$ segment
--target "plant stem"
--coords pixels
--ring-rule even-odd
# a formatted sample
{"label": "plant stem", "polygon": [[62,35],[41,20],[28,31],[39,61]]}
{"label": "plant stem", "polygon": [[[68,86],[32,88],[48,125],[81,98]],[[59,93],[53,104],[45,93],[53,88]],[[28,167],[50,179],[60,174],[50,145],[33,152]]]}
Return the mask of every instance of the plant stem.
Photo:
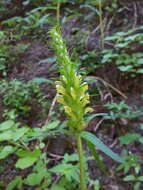
{"label": "plant stem", "polygon": [[60,0],[58,0],[57,5],[57,24],[59,27],[60,23]]}
{"label": "plant stem", "polygon": [[85,175],[84,171],[85,173],[84,168],[84,158],[82,145],[82,141],[80,136],[78,136],[76,137],[77,141],[77,145],[79,158],[79,163],[80,167],[79,165],[80,169],[80,190],[87,190],[86,187],[85,177],[84,173]]}
{"label": "plant stem", "polygon": [[98,25],[100,25],[101,39],[101,45],[102,51],[104,48],[104,26],[103,19],[102,15],[103,17],[102,12],[102,4],[101,0],[99,0],[99,20],[100,24]]}

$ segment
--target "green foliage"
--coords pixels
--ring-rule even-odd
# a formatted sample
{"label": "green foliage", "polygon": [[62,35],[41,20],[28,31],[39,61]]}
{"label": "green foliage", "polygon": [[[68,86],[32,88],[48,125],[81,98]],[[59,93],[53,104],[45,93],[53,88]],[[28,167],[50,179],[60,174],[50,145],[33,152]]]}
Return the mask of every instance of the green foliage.
{"label": "green foliage", "polygon": [[109,113],[104,116],[103,116],[106,121],[106,119],[115,120],[120,118],[124,118],[133,119],[138,117],[143,114],[141,113],[143,112],[137,111],[133,111],[132,107],[131,107],[124,102],[126,101],[120,101],[122,102],[118,103],[113,102],[105,104],[104,107],[108,108],[109,109]]}
{"label": "green foliage", "polygon": [[98,62],[99,56],[97,52],[93,51],[89,52],[86,52],[82,55],[79,56],[79,58],[82,63],[82,67],[85,67],[85,71],[87,74],[100,67],[100,63],[99,65]]}
{"label": "green foliage", "polygon": [[125,160],[127,161],[123,163],[117,167],[117,171],[122,169],[124,170],[124,174],[127,174],[131,168],[134,168],[135,173],[138,174],[141,168],[140,164],[141,160],[138,156],[132,154],[128,154],[128,153],[127,151],[123,151],[123,155],[124,159]]}
{"label": "green foliage", "polygon": [[123,144],[127,145],[135,141],[139,140],[140,137],[141,139],[141,135],[137,133],[128,133],[125,135],[120,137],[119,140],[120,138],[120,143]]}
{"label": "green foliage", "polygon": [[31,166],[39,159],[40,155],[40,150],[36,149],[38,150],[35,149],[34,151],[26,150],[19,150],[18,149],[17,154],[20,158],[16,163],[15,167],[16,166],[18,168],[23,169],[27,168]]}
{"label": "green foliage", "polygon": [[[134,190],[139,190],[140,188],[141,183],[143,180],[143,176],[140,175],[141,170],[142,166],[141,168],[142,160],[137,156],[132,154],[128,154],[128,152],[127,151],[123,151],[123,156],[126,161],[126,162],[123,163],[116,168],[116,171],[122,170],[124,171],[124,175],[126,175],[123,179],[123,181],[127,182],[131,181],[129,182],[133,182],[135,183],[133,187]],[[132,171],[133,168],[133,174],[128,173]]]}
{"label": "green foliage", "polygon": [[[37,8],[32,10],[32,11],[27,13],[27,14],[24,18],[22,17],[17,17],[11,18],[7,20],[2,23],[4,25],[8,25],[10,27],[14,27],[15,25],[15,30],[19,31],[20,33],[14,36],[17,38],[21,38],[24,35],[34,32],[39,32],[39,34],[42,28],[43,28],[45,24],[49,23],[49,14],[44,14],[47,9],[48,8],[40,7],[42,8]],[[50,20],[51,22],[51,19]]]}
{"label": "green foliage", "polygon": [[64,179],[68,181],[68,182],[72,182],[72,180],[79,182],[78,169],[78,165],[76,165],[78,164],[74,165],[69,162],[77,161],[78,159],[78,155],[72,155],[70,156],[66,154],[64,157],[63,162],[58,165],[57,165],[52,168],[48,170],[51,172],[58,173],[62,176],[66,178]]}
{"label": "green foliage", "polygon": [[50,184],[52,179],[50,174],[46,168],[46,167],[45,163],[41,160],[40,159],[34,167],[32,171],[33,172],[29,174],[24,180],[24,184],[26,184],[33,187],[37,185],[40,185],[42,190],[44,187],[45,186],[46,187]]}
{"label": "green foliage", "polygon": [[9,107],[11,109],[15,109],[18,114],[25,114],[29,112],[32,108],[32,106],[31,102],[41,105],[44,103],[43,95],[42,94],[41,90],[38,85],[34,82],[31,82],[25,83],[16,79],[13,80],[8,82],[6,80],[2,80],[0,81],[0,85],[1,95],[3,95],[3,103]]}
{"label": "green foliage", "polygon": [[137,53],[133,51],[138,48],[139,50],[142,46],[143,42],[143,34],[139,32],[138,31],[138,30],[142,30],[142,27],[132,30],[127,31],[129,32],[119,32],[110,37],[107,37],[105,40],[110,43],[114,43],[114,48],[112,49],[105,49],[103,52],[103,56],[102,63],[105,64],[115,63],[120,71],[126,74],[128,73],[135,74],[142,74],[143,72],[142,68],[143,60],[142,52],[140,52],[140,49]]}
{"label": "green foliage", "polygon": [[16,176],[8,185],[6,190],[14,190],[16,188],[20,190],[23,186],[22,184],[22,180],[21,176]]}
{"label": "green foliage", "polygon": [[0,148],[0,159],[4,159],[5,158],[11,154],[15,152],[15,148],[12,146],[8,145],[3,147],[2,145]]}

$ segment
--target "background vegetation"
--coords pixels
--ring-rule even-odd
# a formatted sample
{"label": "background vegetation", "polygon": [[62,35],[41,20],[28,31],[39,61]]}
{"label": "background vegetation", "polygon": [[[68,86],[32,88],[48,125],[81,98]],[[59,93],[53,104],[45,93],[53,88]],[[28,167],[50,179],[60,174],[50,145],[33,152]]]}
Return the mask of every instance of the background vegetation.
{"label": "background vegetation", "polygon": [[[0,7],[0,114],[0,189],[13,190],[75,190],[79,189],[79,164],[75,137],[67,132],[68,124],[66,120],[66,115],[62,106],[56,102],[56,94],[55,81],[59,81],[59,67],[57,63],[59,57],[53,50],[52,40],[49,31],[56,25],[58,20],[61,27],[61,32],[69,53],[72,63],[75,63],[75,70],[83,77],[84,81],[88,83],[89,88],[90,102],[89,106],[93,109],[93,112],[87,114],[85,120],[88,124],[86,131],[96,135],[100,139],[112,150],[123,158],[124,162],[120,163],[114,161],[104,154],[108,150],[104,147],[96,145],[95,147],[88,143],[83,145],[84,149],[85,159],[83,164],[86,169],[85,173],[85,177],[88,190],[123,190],[127,189],[132,190],[139,190],[143,189],[143,172],[142,168],[143,164],[142,158],[143,128],[143,79],[143,10],[143,2],[139,0],[132,1],[112,0],[29,0],[22,1],[10,0],[0,0]],[[104,153],[100,153],[99,149],[102,149]],[[84,134],[84,138],[89,139]],[[60,7],[57,5],[60,1]]]}

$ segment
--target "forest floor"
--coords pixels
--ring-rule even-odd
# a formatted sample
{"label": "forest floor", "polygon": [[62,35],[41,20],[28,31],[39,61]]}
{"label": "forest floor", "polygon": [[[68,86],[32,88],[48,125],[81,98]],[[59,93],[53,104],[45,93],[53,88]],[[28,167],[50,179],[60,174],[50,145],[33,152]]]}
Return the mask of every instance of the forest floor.
{"label": "forest floor", "polygon": [[[74,60],[79,63],[78,67],[80,67],[79,72],[85,76],[85,80],[89,81],[89,89],[91,96],[91,106],[94,110],[93,114],[100,113],[108,114],[108,119],[101,116],[94,117],[89,123],[87,130],[97,135],[107,145],[115,152],[121,154],[123,150],[135,155],[143,159],[143,145],[138,141],[134,141],[130,143],[120,143],[119,137],[123,136],[128,133],[143,135],[143,131],[140,127],[143,122],[143,74],[142,73],[136,74],[128,72],[122,72],[112,58],[107,60],[106,64],[99,63],[102,59],[98,57],[101,56],[101,34],[99,21],[99,17],[92,11],[91,7],[78,5],[64,4],[61,8],[61,16],[63,36],[67,43],[68,49],[72,60]],[[36,36],[35,39],[25,36],[15,41],[10,42],[13,47],[10,49],[10,53],[16,57],[17,63],[13,64],[8,63],[7,72],[6,76],[1,75],[1,80],[4,79],[11,81],[15,79],[21,80],[26,83],[36,78],[45,78],[52,82],[48,84],[41,84],[40,87],[48,102],[48,110],[46,110],[43,117],[39,117],[41,107],[32,101],[28,103],[32,109],[27,115],[19,114],[18,121],[32,127],[32,128],[41,126],[45,124],[46,120],[56,116],[61,121],[66,120],[60,109],[60,114],[55,115],[59,108],[58,102],[52,108],[53,116],[48,115],[56,93],[54,82],[59,77],[53,51],[51,49],[50,40],[47,33],[53,24],[45,24],[41,33]],[[143,1],[133,1],[120,1],[116,10],[111,11],[103,10],[104,37],[114,36],[118,32],[127,32],[132,29],[137,28],[143,25]],[[113,161],[101,152],[105,164],[109,170],[109,175],[103,175],[93,160],[88,161],[88,168],[91,178],[95,179],[99,179],[103,190],[133,190],[133,181],[124,182],[122,178],[126,176],[122,170],[117,172],[113,169],[119,165]],[[57,156],[62,157],[66,152],[73,153],[76,149],[73,137],[68,142],[62,134],[44,141],[50,143],[46,149],[47,156],[52,159],[49,165],[51,167],[58,163]],[[12,155],[8,157],[9,162],[1,160],[0,163],[4,168],[0,175],[0,180],[7,184],[18,175],[24,177],[33,169],[22,170],[15,168],[14,164],[18,156]],[[142,45],[138,46],[138,42],[133,42],[125,51],[129,56],[138,52],[143,53]],[[3,115],[5,110],[11,108],[10,105],[5,105],[1,97],[0,104],[0,121],[4,121]],[[110,42],[104,41],[104,49],[109,50],[113,50],[115,45],[114,41]],[[130,107],[129,109],[123,106],[122,108],[117,107],[109,108],[104,105],[114,103],[119,105],[122,102]],[[21,54],[18,44],[22,43],[27,47]],[[136,117],[130,117],[136,110],[142,113]],[[143,30],[136,30],[133,34],[142,34]],[[32,141],[30,147],[35,146],[36,141]],[[25,185],[24,190],[32,189]],[[130,173],[134,174],[134,169],[131,169]],[[143,176],[143,171],[141,168],[140,175]],[[67,22],[64,21],[65,17],[68,17]],[[128,117],[124,117],[127,113],[129,110]],[[30,36],[35,35],[30,31]],[[113,110],[114,115],[111,115],[111,110]],[[139,189],[143,189],[142,183]],[[133,51],[130,46],[134,46]],[[86,145],[84,150],[87,151]]]}

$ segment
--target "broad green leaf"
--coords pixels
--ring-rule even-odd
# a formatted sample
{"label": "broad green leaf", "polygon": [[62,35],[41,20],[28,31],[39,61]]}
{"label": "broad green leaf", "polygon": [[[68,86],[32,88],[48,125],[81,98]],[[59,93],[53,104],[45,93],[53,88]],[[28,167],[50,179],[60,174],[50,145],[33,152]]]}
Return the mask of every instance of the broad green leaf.
{"label": "broad green leaf", "polygon": [[136,181],[136,177],[132,175],[129,175],[125,177],[124,176],[123,181]]}
{"label": "broad green leaf", "polygon": [[27,157],[25,156],[32,157],[39,157],[41,152],[40,151],[39,149],[35,149],[34,151],[28,150],[24,150],[20,149],[19,152],[18,150],[16,154],[20,157]]}
{"label": "broad green leaf", "polygon": [[143,64],[143,58],[141,58],[137,60],[138,64]]}
{"label": "broad green leaf", "polygon": [[4,146],[6,147],[2,147],[4,148],[0,150],[0,159],[2,159],[6,158],[9,154],[12,154],[15,150],[16,149],[12,146]]}
{"label": "broad green leaf", "polygon": [[143,144],[143,137],[141,137],[140,139],[139,137],[139,142]]}
{"label": "broad green leaf", "polygon": [[143,69],[139,69],[135,72],[137,73],[141,73],[142,74],[143,73]]}
{"label": "broad green leaf", "polygon": [[143,182],[143,176],[140,176],[136,179],[139,181]]}
{"label": "broad green leaf", "polygon": [[120,137],[119,139],[121,144],[123,144],[127,145],[135,141],[140,140],[138,139],[142,136],[140,134],[136,133],[128,133],[125,135]]}
{"label": "broad green leaf", "polygon": [[45,125],[42,127],[43,131],[47,131],[55,128],[59,125],[60,121],[58,120],[53,122],[52,122],[47,125]]}
{"label": "broad green leaf", "polygon": [[44,83],[53,84],[53,81],[45,78],[35,78],[30,81],[31,82],[35,83],[40,84]]}
{"label": "broad green leaf", "polygon": [[63,162],[65,163],[78,161],[78,154],[70,154],[70,155],[66,153],[64,156]]}
{"label": "broad green leaf", "polygon": [[40,156],[41,153],[39,149],[33,151],[27,150],[19,150],[17,153],[17,155],[21,157],[18,161],[17,161],[15,166],[18,168],[23,169],[27,168],[31,166],[37,161]]}
{"label": "broad green leaf", "polygon": [[14,134],[13,136],[13,140],[16,141],[20,139],[29,129],[27,128],[19,128],[21,129],[17,129]]}
{"label": "broad green leaf", "polygon": [[37,160],[37,157],[23,157],[25,158],[21,158],[17,161],[15,167],[16,165],[16,168],[24,169],[29,167],[33,165]]}
{"label": "broad green leaf", "polygon": [[12,131],[7,131],[0,134],[0,141],[7,141],[12,139],[13,133]]}
{"label": "broad green leaf", "polygon": [[21,176],[17,176],[14,178],[15,179],[11,181],[8,185],[6,189],[7,190],[13,190],[17,189],[21,190],[22,188],[22,180]]}
{"label": "broad green leaf", "polygon": [[3,131],[9,129],[14,126],[14,121],[10,120],[9,120],[7,121],[6,121],[0,124],[0,131]]}
{"label": "broad green leaf", "polygon": [[124,72],[128,71],[133,68],[131,65],[127,65],[129,66],[121,66],[117,67],[122,71]]}
{"label": "broad green leaf", "polygon": [[85,131],[81,132],[80,136],[87,141],[88,141],[90,142],[100,150],[106,154],[106,155],[110,157],[114,160],[120,163],[124,162],[124,161],[119,155],[115,153],[109,148],[98,138],[96,136],[89,132],[88,132]]}
{"label": "broad green leaf", "polygon": [[45,173],[32,173],[31,175],[30,173],[24,181],[24,183],[28,185],[33,186],[40,184],[40,183],[43,179],[45,177]]}
{"label": "broad green leaf", "polygon": [[56,184],[52,185],[52,186],[50,190],[67,190],[65,188],[59,185]]}
{"label": "broad green leaf", "polygon": [[54,168],[49,169],[50,172],[59,173],[62,175],[64,175],[68,181],[71,181],[73,179],[78,180],[77,169],[77,165],[67,164],[60,164],[53,167]]}

